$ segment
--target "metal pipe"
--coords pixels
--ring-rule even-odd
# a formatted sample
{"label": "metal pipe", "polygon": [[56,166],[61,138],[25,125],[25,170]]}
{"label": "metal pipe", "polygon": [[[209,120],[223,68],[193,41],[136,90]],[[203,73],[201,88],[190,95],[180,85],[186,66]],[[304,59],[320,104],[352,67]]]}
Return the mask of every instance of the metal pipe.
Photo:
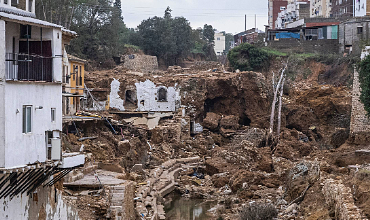
{"label": "metal pipe", "polygon": [[19,178],[14,185],[1,195],[0,194],[0,198],[6,198],[12,191],[18,187],[25,178],[30,172],[32,170],[29,170],[25,173],[24,173],[17,177],[17,179]]}
{"label": "metal pipe", "polygon": [[33,169],[31,171],[20,184],[18,188],[15,190],[14,191],[11,195],[11,197],[14,197],[18,191],[28,183],[27,181],[36,171],[37,170]]}
{"label": "metal pipe", "polygon": [[53,185],[63,178],[73,170],[74,169],[67,169],[69,170],[62,171],[62,175],[60,175],[56,178],[55,178],[48,183],[43,186],[45,187],[46,185],[49,186]]}
{"label": "metal pipe", "polygon": [[0,189],[2,189],[2,188],[6,183],[15,173],[12,173],[9,175],[8,176],[0,185]]}
{"label": "metal pipe", "polygon": [[51,167],[53,168],[47,172],[45,172],[43,178],[42,176],[40,180],[39,178],[39,182],[38,180],[35,185],[29,190],[28,189],[27,195],[28,195],[36,189],[41,185],[42,185],[43,182],[53,174],[55,170],[54,171],[55,167]]}
{"label": "metal pipe", "polygon": [[26,190],[27,192],[28,187],[34,183],[41,175],[44,171],[42,168],[38,170],[34,176],[30,178],[29,182],[20,189],[20,190],[16,192],[14,193],[20,194],[18,193],[23,194]]}

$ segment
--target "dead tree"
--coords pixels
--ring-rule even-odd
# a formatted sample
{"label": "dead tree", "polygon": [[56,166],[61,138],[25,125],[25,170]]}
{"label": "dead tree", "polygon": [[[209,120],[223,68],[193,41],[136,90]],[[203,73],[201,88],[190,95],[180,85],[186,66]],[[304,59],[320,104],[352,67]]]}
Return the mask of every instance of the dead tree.
{"label": "dead tree", "polygon": [[281,113],[282,103],[283,89],[285,81],[285,76],[284,76],[280,89],[279,103],[278,110],[278,123],[277,130],[277,134],[280,138],[281,124]]}
{"label": "dead tree", "polygon": [[[269,131],[271,135],[273,132],[274,124],[275,112],[277,97],[278,92],[281,86],[282,80],[283,80],[285,71],[287,67],[287,64],[282,71],[277,85],[273,85],[274,91],[274,96],[271,109],[270,122],[270,127]],[[274,80],[273,81],[274,83]]]}

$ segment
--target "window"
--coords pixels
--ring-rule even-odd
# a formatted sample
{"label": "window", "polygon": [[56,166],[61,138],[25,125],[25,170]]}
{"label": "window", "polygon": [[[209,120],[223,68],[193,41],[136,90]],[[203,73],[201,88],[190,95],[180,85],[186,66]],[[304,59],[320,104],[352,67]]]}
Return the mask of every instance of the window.
{"label": "window", "polygon": [[23,106],[23,133],[31,133],[32,129],[32,117],[31,119],[32,115],[32,106]]}
{"label": "window", "polygon": [[75,73],[75,65],[73,65],[73,72],[71,73],[73,76],[73,80],[77,79],[76,78]]}
{"label": "window", "polygon": [[220,41],[220,38],[217,38],[218,41]]}
{"label": "window", "polygon": [[167,100],[167,90],[164,88],[160,88],[158,91],[158,101],[161,102],[166,102]]}
{"label": "window", "polygon": [[79,85],[82,86],[82,66],[80,66],[80,72]]}
{"label": "window", "polygon": [[362,34],[363,32],[363,27],[357,27],[357,34]]}
{"label": "window", "polygon": [[30,25],[20,25],[20,38],[27,39],[31,39],[31,31],[32,29]]}
{"label": "window", "polygon": [[55,118],[56,110],[55,108],[51,108],[51,122],[55,122]]}

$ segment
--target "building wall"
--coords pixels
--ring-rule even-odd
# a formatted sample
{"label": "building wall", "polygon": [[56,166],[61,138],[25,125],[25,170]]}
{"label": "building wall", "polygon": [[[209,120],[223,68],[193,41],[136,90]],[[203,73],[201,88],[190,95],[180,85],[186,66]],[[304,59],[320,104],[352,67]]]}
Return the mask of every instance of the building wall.
{"label": "building wall", "polygon": [[[370,119],[367,115],[366,109],[364,109],[364,105],[360,100],[361,91],[359,78],[359,74],[356,69],[354,72],[353,86],[352,97],[352,106],[351,117],[350,132],[351,136],[350,140],[356,144],[368,144],[370,140],[369,136],[370,132]],[[366,47],[362,52],[361,58],[363,59],[370,54],[370,47]]]}
{"label": "building wall", "polygon": [[[179,92],[173,87],[157,86],[149,80],[144,81],[146,82],[135,83],[136,87],[138,104],[138,111],[143,111],[166,112],[171,112],[176,111],[176,107],[180,106],[180,97]],[[157,93],[160,88],[165,88],[167,91],[167,101],[162,102],[157,101]]]}
{"label": "building wall", "polygon": [[352,17],[353,15],[353,0],[332,0],[332,11],[333,17]]}
{"label": "building wall", "polygon": [[295,39],[281,39],[278,41],[268,41],[268,46],[286,52],[294,52],[315,53],[322,53],[327,54],[334,53],[338,53],[339,47],[339,43],[337,39],[312,40],[300,40],[302,41]]}
{"label": "building wall", "polygon": [[281,9],[282,7],[287,9],[288,1],[276,0],[268,1],[270,2],[268,3],[272,5],[269,5],[269,24],[270,28],[274,29],[276,25],[276,21],[278,17],[279,12],[283,11]]}
{"label": "building wall", "polygon": [[330,17],[331,13],[331,4],[330,0],[312,0],[310,3],[310,17]]}
{"label": "building wall", "polygon": [[[4,104],[0,104],[0,167],[4,167],[5,161],[5,110],[5,106]],[[5,62],[0,62],[0,103],[5,103]],[[5,21],[1,20],[0,21],[0,42],[5,42]],[[0,60],[5,60],[5,44],[0,44]]]}
{"label": "building wall", "polygon": [[355,9],[354,14],[355,12],[355,17],[359,17],[366,16],[369,11],[369,10],[366,9],[368,8],[370,3],[368,5],[368,1],[370,0],[353,0],[354,2],[354,7]]}
{"label": "building wall", "polygon": [[214,48],[216,55],[222,55],[225,50],[226,45],[225,42],[226,38],[224,34],[222,33],[215,33],[215,37],[214,35],[215,40],[215,44]]}
{"label": "building wall", "polygon": [[24,220],[39,219],[50,220],[54,219],[63,220],[79,220],[78,212],[75,208],[65,202],[60,192],[53,187],[45,187],[41,186],[34,192],[37,192],[37,198],[35,197],[29,196],[25,193],[10,200],[9,197],[4,199],[0,199],[0,219],[5,220]]}
{"label": "building wall", "polygon": [[[27,83],[23,82],[17,83],[6,82],[5,87],[5,127],[6,131],[5,146],[5,167],[11,167],[25,165],[35,163],[36,161],[45,162],[46,158],[46,150],[45,131],[62,131],[62,89],[60,84],[48,83]],[[32,105],[32,132],[28,134],[22,134],[23,114],[23,105]],[[51,122],[51,107],[56,109],[55,122]],[[42,106],[42,109],[36,109],[36,106]]]}
{"label": "building wall", "polygon": [[[357,55],[360,55],[363,48],[360,47],[362,47],[364,42],[367,42],[370,38],[370,22],[365,20],[367,19],[366,18],[362,19],[363,18],[357,18],[350,21],[343,23],[342,22],[339,26],[339,36],[340,48],[340,52],[345,53],[353,53]],[[358,27],[362,27],[362,33],[358,33]]]}
{"label": "building wall", "polygon": [[[69,60],[69,67],[71,79],[70,77],[69,82],[69,87],[68,92],[72,93],[73,94],[83,95],[84,91],[84,84],[85,68],[84,63],[79,62],[71,60]],[[81,109],[79,109],[79,108],[81,104],[80,101],[80,97],[69,97],[69,114],[74,114]],[[78,67],[78,77],[77,79],[77,74],[73,74],[75,70],[74,71],[74,67]],[[77,80],[79,83],[80,73],[82,77],[82,83],[77,85]]]}

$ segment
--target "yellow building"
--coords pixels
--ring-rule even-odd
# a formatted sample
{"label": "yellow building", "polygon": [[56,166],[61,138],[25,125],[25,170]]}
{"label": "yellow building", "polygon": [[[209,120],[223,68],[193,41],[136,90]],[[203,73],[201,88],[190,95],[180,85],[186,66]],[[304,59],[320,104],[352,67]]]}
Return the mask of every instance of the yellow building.
{"label": "yellow building", "polygon": [[72,115],[79,111],[80,111],[80,100],[84,95],[84,86],[85,66],[86,60],[81,59],[72,55],[68,55],[68,62],[65,62],[63,71],[65,74],[64,91],[63,95],[64,107],[63,111],[64,115]]}

